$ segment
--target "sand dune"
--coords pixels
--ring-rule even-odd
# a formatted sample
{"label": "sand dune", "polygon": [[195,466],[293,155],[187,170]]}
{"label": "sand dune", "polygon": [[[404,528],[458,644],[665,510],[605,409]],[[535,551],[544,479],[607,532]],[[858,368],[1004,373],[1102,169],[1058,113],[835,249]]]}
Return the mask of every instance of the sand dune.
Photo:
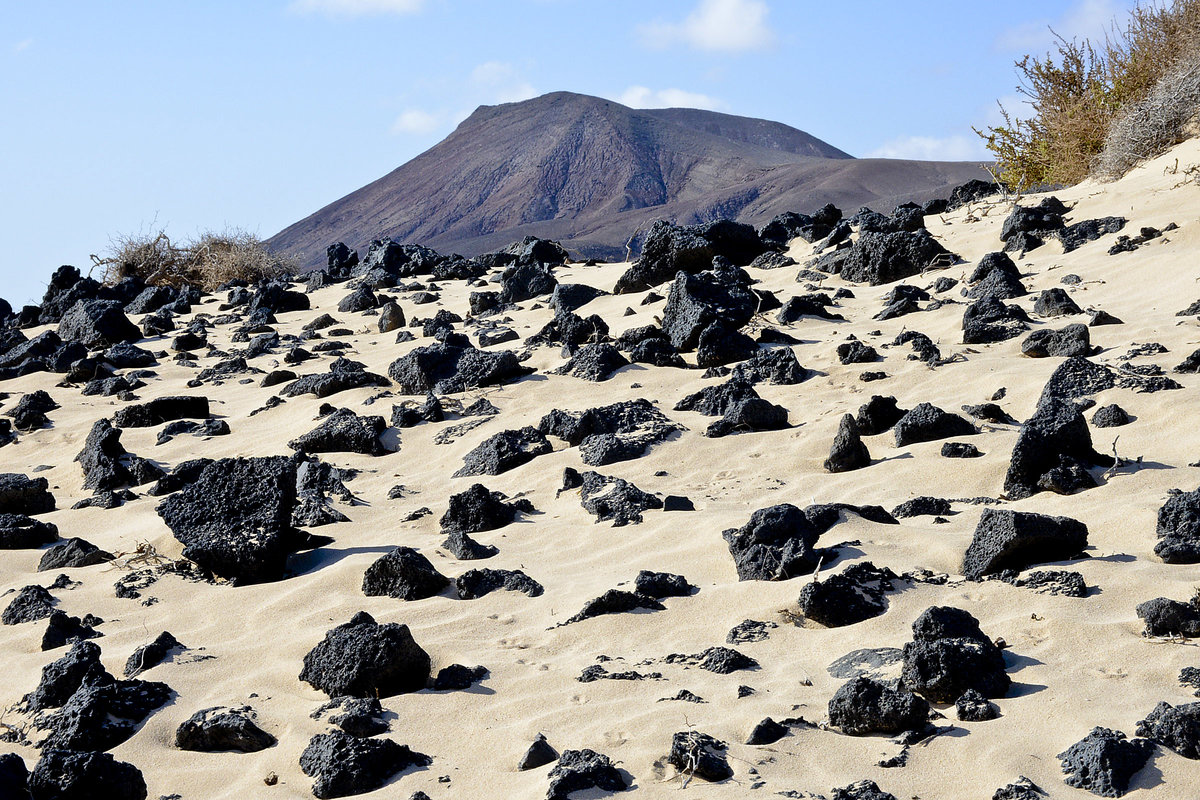
{"label": "sand dune", "polygon": [[[1153,554],[1156,514],[1171,489],[1200,485],[1197,377],[1177,374],[1184,390],[1147,394],[1112,388],[1095,396],[1100,405],[1117,402],[1136,420],[1128,427],[1092,431],[1096,449],[1142,460],[1078,495],[1039,494],[1001,507],[1074,517],[1089,526],[1089,558],[1069,563],[1094,590],[1085,598],[1051,596],[997,581],[964,582],[960,563],[984,506],[955,503],[945,525],[921,516],[885,526],[850,515],[821,538],[822,546],[855,541],[821,575],[865,558],[898,574],[921,569],[949,575],[946,584],[899,582],[883,616],[832,630],[798,619],[797,597],[808,576],[780,582],[739,581],[721,531],[742,526],[754,510],[779,503],[897,504],[921,494],[947,498],[999,497],[1019,427],[996,423],[971,439],[985,455],[975,459],[943,459],[938,441],[896,448],[890,433],[865,438],[874,462],[865,469],[830,475],[822,467],[840,420],[876,394],[894,395],[903,409],[927,401],[952,412],[1006,389],[1001,406],[1019,421],[1031,416],[1044,383],[1062,359],[1021,357],[1020,338],[989,346],[961,344],[962,303],[882,322],[873,319],[889,286],[851,285],[833,276],[822,289],[851,288],[837,309],[849,322],[807,319],[783,328],[804,342],[791,349],[815,376],[795,386],[758,385],[761,396],[788,409],[792,428],[711,439],[702,435],[711,418],[672,408],[684,395],[719,382],[693,370],[629,366],[601,384],[549,373],[565,361],[557,348],[539,347],[528,362],[538,373],[514,383],[457,396],[465,402],[484,396],[502,412],[445,445],[434,438],[461,419],[400,430],[398,452],[379,457],[330,452],[321,460],[361,471],[348,485],[363,505],[336,504],[351,521],[317,529],[335,542],[292,558],[284,581],[239,587],[163,575],[136,600],[114,597],[113,583],[141,565],[129,558],[143,542],[165,557],[178,558],[182,549],[144,494],[115,510],[69,508],[90,495],[75,457],[92,425],[125,404],[56,385],[62,376],[42,372],[8,381],[6,408],[23,392],[46,389],[62,407],[49,415],[53,424],[0,449],[0,470],[47,477],[60,510],[38,517],[117,554],[117,562],[66,571],[78,585],[54,592],[61,610],[103,617],[102,662],[116,676],[133,650],[167,629],[188,649],[140,677],[167,682],[176,696],[112,755],[143,770],[152,798],[312,797],[297,760],[312,736],[329,728],[310,716],[328,697],[297,678],[304,656],[330,630],[364,609],[381,622],[403,622],[439,668],[455,663],[488,667],[489,677],[467,691],[427,691],[384,698],[394,740],[432,757],[432,765],[405,772],[369,797],[540,797],[546,793],[548,766],[520,773],[515,764],[539,732],[558,750],[592,748],[619,763],[637,796],[740,797],[788,792],[825,794],[867,777],[898,798],[982,798],[1024,774],[1056,798],[1087,795],[1064,784],[1057,755],[1099,725],[1128,733],[1163,699],[1177,706],[1195,699],[1176,679],[1181,668],[1200,665],[1194,643],[1145,639],[1134,606],[1158,595],[1186,601],[1200,582],[1200,566],[1165,564]],[[1199,297],[1200,192],[1170,165],[1200,163],[1200,141],[1192,141],[1110,185],[1084,184],[1057,192],[1076,220],[1116,215],[1129,218],[1127,233],[1175,222],[1180,228],[1134,252],[1110,256],[1111,235],[1066,255],[1053,241],[1017,261],[1031,296],[1013,302],[1029,309],[1037,293],[1076,273],[1082,282],[1066,287],[1077,304],[1115,313],[1125,324],[1092,328],[1096,362],[1111,364],[1135,344],[1158,341],[1170,352],[1145,359],[1168,369],[1200,346],[1198,319],[1175,314]],[[939,705],[938,735],[908,749],[906,767],[877,766],[902,748],[885,736],[853,737],[825,728],[828,700],[843,682],[826,671],[832,661],[857,648],[904,646],[915,618],[932,604],[967,608],[991,638],[1002,638],[1012,689],[992,722],[959,722],[952,706]],[[494,432],[534,424],[551,409],[576,410],[644,396],[687,430],[638,459],[598,468],[650,492],[688,496],[695,512],[647,511],[643,523],[615,528],[585,513],[576,490],[556,495],[565,467],[584,468],[577,448],[564,447],[499,476],[451,478],[466,453]],[[286,442],[314,427],[320,400],[309,394],[250,417],[278,388],[259,388],[257,377],[201,387],[233,435],[201,439],[186,434],[156,446],[158,427],[123,430],[124,448],[168,466],[196,457],[291,455]],[[451,579],[476,566],[523,570],[546,587],[540,598],[502,590],[468,602],[445,593],[415,602],[362,595],[363,571],[400,544],[417,549]],[[538,512],[476,537],[501,551],[486,562],[461,562],[442,549],[438,522],[450,495],[476,483],[532,502]],[[188,752],[174,748],[175,728],[200,708],[249,704],[278,745],[253,754]],[[278,332],[291,335],[325,311],[352,330],[347,355],[383,375],[392,361],[429,340],[398,344],[368,317],[335,310],[348,288],[337,284],[311,293],[312,311],[279,314]],[[963,281],[984,254],[997,250],[1006,207],[980,204],[926,220],[931,233],[966,262],[907,281],[925,287],[944,274]],[[683,574],[699,592],[665,600],[666,611],[615,614],[556,627],[608,588],[628,588],[641,568]],[[12,706],[37,685],[41,667],[66,651],[39,651],[44,621],[0,628],[0,706]],[[665,761],[673,733],[694,729],[728,742],[732,780],[684,782]],[[776,623],[764,641],[735,645],[761,667],[724,676],[663,659],[724,644],[729,629],[747,619]],[[1160,748],[1127,797],[1193,797],[1200,793],[1200,764]],[[600,314],[617,334],[661,317],[664,304],[639,305],[641,294],[600,296],[580,312]],[[49,582],[56,573],[37,573],[40,550],[15,550],[0,557],[0,591]],[[933,369],[908,358],[909,346],[881,347],[907,328],[920,330],[957,361]],[[185,393],[197,370],[164,357],[140,399]],[[557,280],[611,290],[626,264],[558,267]],[[772,746],[743,745],[752,728],[766,716],[810,720]],[[387,418],[399,396],[364,405],[381,389],[363,387],[332,396],[327,402]],[[880,347],[881,363],[843,366],[833,351],[849,334]],[[759,287],[786,297],[803,292],[793,268],[753,272]],[[553,312],[529,300],[507,315],[522,338],[537,332]],[[608,671],[661,672],[662,680],[578,682],[601,655]],[[470,286],[441,282],[441,306],[466,316]],[[210,343],[232,352],[232,325],[210,330]],[[398,301],[408,317],[433,315],[400,292]],[[30,766],[40,754],[34,745],[10,744]],[[279,366],[280,351],[250,361],[264,371]],[[298,366],[301,375],[326,370],[329,356]],[[796,239],[789,252],[803,264],[813,246]],[[888,379],[864,384],[857,376],[866,369],[886,371]],[[30,720],[10,709],[0,723],[21,727]],[[707,702],[665,701],[685,688]],[[157,352],[169,346],[165,337],[139,344]],[[219,296],[195,308],[215,315]],[[1056,328],[1084,317],[1032,323]],[[387,499],[396,484],[408,487],[403,498]],[[420,506],[433,514],[404,522]]]}

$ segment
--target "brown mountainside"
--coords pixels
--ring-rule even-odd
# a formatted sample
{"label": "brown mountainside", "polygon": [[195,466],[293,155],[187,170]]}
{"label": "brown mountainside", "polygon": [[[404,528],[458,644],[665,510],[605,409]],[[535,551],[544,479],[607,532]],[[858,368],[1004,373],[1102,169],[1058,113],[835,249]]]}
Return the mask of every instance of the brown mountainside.
{"label": "brown mountainside", "polygon": [[323,264],[325,246],[339,240],[362,250],[373,239],[385,236],[470,256],[495,249],[530,234],[558,240],[577,254],[605,258],[623,256],[628,238],[661,216],[685,224],[726,217],[760,225],[782,211],[810,211],[829,201],[851,210],[868,203],[888,212],[899,201],[945,195],[951,186],[985,175],[975,163],[856,159],[804,132],[779,123],[693,109],[634,110],[609,100],[559,91],[523,102],[480,107],[442,142],[388,174],[284,229],[267,242],[275,250],[296,255],[307,268]]}

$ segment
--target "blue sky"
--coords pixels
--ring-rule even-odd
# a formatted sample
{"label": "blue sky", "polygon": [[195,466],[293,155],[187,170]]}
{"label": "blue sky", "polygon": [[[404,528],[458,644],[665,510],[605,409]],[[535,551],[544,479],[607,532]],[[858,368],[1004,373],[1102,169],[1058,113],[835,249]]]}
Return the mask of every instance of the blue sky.
{"label": "blue sky", "polygon": [[510,102],[561,89],[597,95],[640,107],[695,106],[787,122],[857,156],[969,159],[986,155],[969,127],[996,121],[995,100],[1015,101],[1014,58],[1052,46],[1048,25],[1068,36],[1097,36],[1107,22],[1133,5],[1131,0],[1008,0],[1001,5],[942,0],[920,3],[784,0],[253,0],[224,2],[0,0],[0,294],[15,304],[39,300],[51,270],[66,262],[85,270],[115,235],[166,229],[175,239],[234,225],[265,237],[407,161],[439,141],[478,105]]}

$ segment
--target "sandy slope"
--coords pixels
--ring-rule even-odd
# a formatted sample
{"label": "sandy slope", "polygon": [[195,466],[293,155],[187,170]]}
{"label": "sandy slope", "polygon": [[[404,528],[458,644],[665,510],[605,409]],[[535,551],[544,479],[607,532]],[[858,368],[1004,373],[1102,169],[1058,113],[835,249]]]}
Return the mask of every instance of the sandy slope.
{"label": "sandy slope", "polygon": [[[1126,428],[1094,431],[1097,449],[1106,450],[1117,432],[1121,456],[1144,456],[1143,466],[1076,497],[1039,494],[1009,507],[1071,516],[1088,523],[1093,558],[1073,564],[1096,589],[1087,599],[1056,598],[996,582],[905,586],[882,617],[834,631],[797,625],[789,615],[804,579],[778,583],[739,582],[721,534],[767,504],[845,501],[893,506],[916,494],[955,498],[999,495],[1017,428],[994,425],[973,439],[986,456],[973,460],[942,459],[939,441],[896,449],[890,433],[866,439],[876,463],[861,471],[830,476],[821,468],[840,417],[876,393],[894,394],[905,409],[925,400],[954,411],[1006,387],[1005,410],[1024,420],[1058,360],[1021,358],[1020,339],[974,349],[960,344],[961,305],[881,323],[871,320],[887,287],[854,286],[855,299],[842,302],[848,324],[808,319],[792,327],[799,362],[821,374],[797,386],[759,386],[761,395],[790,409],[793,429],[710,440],[700,435],[710,419],[669,409],[684,395],[710,383],[694,371],[629,367],[601,385],[543,372],[563,362],[556,349],[536,350],[537,376],[484,393],[503,413],[447,446],[432,440],[454,421],[404,430],[400,452],[379,458],[332,453],[323,460],[364,471],[349,487],[368,504],[341,508],[353,522],[324,528],[337,542],[293,560],[295,576],[279,583],[237,588],[164,577],[144,592],[155,604],[114,598],[112,585],[124,572],[112,565],[70,571],[82,586],[56,593],[64,611],[103,616],[103,663],[116,675],[133,649],[167,629],[192,650],[142,676],[170,684],[178,696],[112,754],[143,769],[152,797],[176,793],[186,798],[312,797],[296,761],[311,736],[327,728],[309,716],[326,696],[296,679],[305,652],[358,610],[409,625],[438,668],[455,662],[488,666],[492,675],[470,692],[408,694],[383,701],[394,717],[391,737],[433,757],[432,767],[406,774],[370,797],[535,797],[544,796],[548,767],[519,774],[514,763],[539,731],[558,749],[590,747],[620,761],[641,797],[676,796],[682,784],[662,761],[674,732],[693,728],[728,741],[735,779],[716,786],[693,780],[684,791],[700,797],[742,797],[760,780],[760,793],[821,792],[868,776],[899,798],[980,798],[1023,773],[1057,797],[1087,796],[1062,784],[1056,755],[1098,724],[1129,732],[1162,699],[1177,705],[1194,699],[1175,679],[1181,667],[1200,665],[1195,646],[1144,640],[1133,607],[1157,595],[1185,600],[1200,581],[1200,567],[1165,565],[1153,555],[1155,515],[1170,488],[1200,484],[1200,437],[1191,422],[1200,414],[1197,376],[1180,376],[1185,390],[1151,395],[1112,389],[1096,400],[1120,403],[1137,421]],[[932,604],[960,605],[978,617],[987,635],[1004,638],[1014,688],[997,721],[961,724],[945,709],[947,733],[911,750],[907,768],[883,769],[875,763],[900,751],[890,740],[805,728],[767,748],[740,744],[759,719],[800,716],[819,723],[839,682],[825,671],[831,661],[856,647],[903,646],[915,616]],[[564,466],[582,466],[577,450],[565,449],[483,482],[492,489],[530,498],[541,514],[477,538],[501,549],[487,564],[460,563],[439,548],[438,520],[449,496],[476,481],[449,477],[469,449],[495,431],[534,423],[552,407],[575,410],[647,396],[690,430],[638,460],[602,468],[649,491],[690,496],[696,513],[648,513],[644,524],[614,529],[585,514],[574,491],[555,497]],[[1113,185],[1084,184],[1056,194],[1077,205],[1073,219],[1124,214],[1131,228],[1177,222],[1181,229],[1130,254],[1107,256],[1111,236],[1065,256],[1053,242],[1019,262],[1035,294],[1073,271],[1084,281],[1069,290],[1080,306],[1108,309],[1126,324],[1092,329],[1106,364],[1137,342],[1159,341],[1171,351],[1152,360],[1168,368],[1200,345],[1197,320],[1174,315],[1199,296],[1200,190],[1164,167],[1200,163],[1200,142],[1191,142]],[[154,428],[124,431],[127,450],[171,466],[190,457],[289,454],[285,441],[314,427],[318,399],[307,395],[250,418],[274,391],[235,381],[205,389],[234,435],[202,441],[186,435],[156,448]],[[112,414],[119,403],[54,386],[58,376],[41,374],[10,381],[6,392],[46,389],[64,407],[50,414],[54,424],[0,450],[0,469],[28,473],[43,463],[61,509],[87,496],[74,456],[95,419]],[[830,570],[862,555],[899,573],[920,567],[956,576],[980,507],[957,504],[948,525],[924,517],[887,527],[852,518],[827,533],[822,543],[858,540]],[[361,595],[362,571],[397,544],[418,548],[451,578],[474,566],[523,569],[547,587],[541,598],[500,591],[469,603],[445,595],[411,603]],[[610,670],[724,643],[726,631],[746,618],[779,623],[766,641],[738,646],[763,666],[727,676],[658,662],[636,668],[663,673],[664,681],[578,683],[575,678],[601,654],[614,658]],[[154,512],[158,499],[144,496],[118,510],[62,510],[42,517],[111,551],[131,552],[142,541],[173,557],[181,548]],[[252,755],[183,753],[172,746],[176,726],[201,707],[249,702],[279,745]],[[701,588],[693,597],[667,599],[667,611],[608,616],[552,630],[594,596],[630,581],[643,568],[682,573]],[[337,313],[344,285],[313,293],[313,311],[281,315],[280,332],[293,332],[325,310],[356,331],[351,356],[378,372],[414,346],[374,332],[374,318]],[[36,685],[41,666],[65,651],[39,652],[43,622],[0,628],[0,705],[9,706]],[[966,360],[932,370],[907,358],[908,346],[886,349],[882,365],[839,365],[834,345],[850,333],[878,345],[906,328],[918,329]],[[963,278],[982,255],[998,248],[1002,209],[970,222],[964,210],[928,221],[931,231],[968,262],[940,274]],[[1200,764],[1161,750],[1128,797],[1186,797],[1200,794]],[[602,297],[584,308],[622,329],[651,322],[663,303],[640,307],[638,296]],[[0,557],[0,591],[54,578],[35,572],[40,551],[12,551]],[[165,359],[141,398],[181,393],[193,370]],[[557,279],[611,288],[626,265],[560,268]],[[376,389],[335,395],[335,404],[388,417],[392,399],[362,407]],[[793,268],[760,273],[761,286],[786,295],[800,291]],[[522,336],[536,332],[551,312],[527,304],[511,317]],[[445,283],[443,305],[464,314],[467,287]],[[655,702],[685,688],[708,703]],[[856,380],[863,369],[885,369],[891,378],[867,385]],[[399,519],[422,505],[434,514],[406,524]],[[414,491],[399,501],[385,499],[398,482]],[[433,314],[400,297],[408,317]],[[230,330],[219,330],[209,340],[227,350]],[[301,373],[326,370],[326,358],[302,366]],[[32,768],[37,749],[16,747]],[[758,692],[738,700],[743,682]],[[252,363],[270,370],[274,355]]]}

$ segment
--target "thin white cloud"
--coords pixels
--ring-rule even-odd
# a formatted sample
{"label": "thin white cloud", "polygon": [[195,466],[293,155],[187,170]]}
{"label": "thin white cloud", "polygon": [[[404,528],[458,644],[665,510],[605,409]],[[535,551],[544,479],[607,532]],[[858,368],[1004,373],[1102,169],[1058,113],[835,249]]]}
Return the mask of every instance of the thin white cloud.
{"label": "thin white cloud", "polygon": [[947,137],[910,136],[890,140],[866,155],[870,158],[882,158],[939,161],[961,161],[990,160],[991,156],[983,145],[982,140],[974,135],[956,135]]}
{"label": "thin white cloud", "polygon": [[23,52],[31,47],[34,41],[32,38],[27,38],[16,43],[12,47],[12,52],[15,54]]}
{"label": "thin white cloud", "polygon": [[639,36],[648,47],[661,48],[681,44],[705,51],[736,52],[767,48],[774,44],[776,37],[766,22],[770,9],[764,0],[700,0],[699,5],[680,22],[654,22],[638,26]]}
{"label": "thin white cloud", "polygon": [[470,82],[477,91],[486,97],[486,101],[492,103],[505,103],[521,101],[535,97],[538,93],[534,86],[525,79],[518,68],[509,62],[489,61],[478,65],[471,71]]}
{"label": "thin white cloud", "polygon": [[408,109],[401,113],[392,124],[391,131],[394,135],[428,135],[442,126],[444,114],[433,113],[418,109]]}
{"label": "thin white cloud", "polygon": [[1045,18],[1013,26],[1001,31],[995,41],[995,47],[1002,52],[1040,53],[1054,47],[1056,33],[1069,41],[1089,39],[1094,43],[1100,42],[1111,31],[1114,20],[1122,20],[1132,4],[1118,0],[1079,0],[1056,19]]}
{"label": "thin white cloud", "polygon": [[632,108],[696,108],[712,110],[718,110],[726,107],[723,102],[707,95],[674,88],[655,90],[642,86],[631,86],[615,98],[617,102]]}
{"label": "thin white cloud", "polygon": [[331,16],[342,16],[346,17],[395,14],[400,15],[412,14],[421,10],[425,0],[293,0],[289,7],[291,11],[303,14],[319,13]]}

